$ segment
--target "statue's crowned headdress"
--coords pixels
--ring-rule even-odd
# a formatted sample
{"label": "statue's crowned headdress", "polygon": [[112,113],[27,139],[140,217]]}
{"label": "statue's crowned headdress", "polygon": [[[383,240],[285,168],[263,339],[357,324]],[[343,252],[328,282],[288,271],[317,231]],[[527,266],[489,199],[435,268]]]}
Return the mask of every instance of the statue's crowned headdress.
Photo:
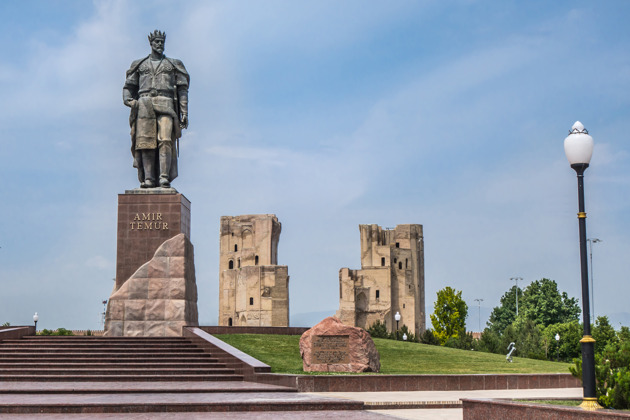
{"label": "statue's crowned headdress", "polygon": [[148,37],[149,41],[151,42],[155,39],[160,39],[163,41],[165,41],[166,36],[165,32],[162,32],[156,29],[154,32],[149,34]]}

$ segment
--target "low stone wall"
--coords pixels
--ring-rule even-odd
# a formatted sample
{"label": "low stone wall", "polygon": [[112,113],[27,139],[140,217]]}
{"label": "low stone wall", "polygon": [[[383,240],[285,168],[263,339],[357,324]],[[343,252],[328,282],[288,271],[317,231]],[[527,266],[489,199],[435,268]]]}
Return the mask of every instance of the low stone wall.
{"label": "low stone wall", "polygon": [[308,327],[265,327],[243,326],[200,326],[199,328],[210,334],[265,334],[288,335],[301,335],[310,328]]}
{"label": "low stone wall", "polygon": [[87,336],[88,331],[89,331],[91,336],[103,336],[103,330],[72,330],[72,332],[74,335],[81,336]]}
{"label": "low stone wall", "polygon": [[0,327],[0,341],[8,339],[19,339],[24,336],[35,335],[35,326],[10,326],[8,327]]}
{"label": "low stone wall", "polygon": [[[250,381],[289,387],[301,392],[344,392],[407,391],[442,391],[467,390],[524,389],[566,388],[581,387],[581,381],[569,374],[487,374],[465,375],[390,375],[374,374],[352,375],[300,375],[265,373],[269,367],[250,356],[212,336],[204,336],[204,334],[223,334],[250,333],[269,334],[268,330],[291,330],[284,327],[184,327],[182,335],[194,339],[197,344],[210,346],[214,351],[219,350],[231,355]],[[260,369],[264,365],[266,369]]]}
{"label": "low stone wall", "polygon": [[256,381],[256,374],[262,373],[271,372],[271,368],[262,362],[215,337],[198,327],[187,326],[182,329],[183,336],[189,339],[198,346],[209,352],[219,356],[219,359],[227,363],[228,367],[234,368],[237,373],[243,375],[244,379],[248,381]]}
{"label": "low stone wall", "polygon": [[581,387],[581,381],[568,374],[511,374],[507,375],[499,374],[461,375],[352,375],[323,375],[319,376],[303,375],[269,374],[259,374],[255,377],[257,382],[293,387],[300,392],[363,392],[386,391],[438,391],[471,390],[520,389],[566,388]]}
{"label": "low stone wall", "polygon": [[488,399],[462,399],[463,407],[463,420],[492,420],[515,419],[560,420],[570,419],[575,420],[626,420],[630,419],[630,412],[625,412],[609,410],[586,411],[577,407],[555,406],[551,405]]}

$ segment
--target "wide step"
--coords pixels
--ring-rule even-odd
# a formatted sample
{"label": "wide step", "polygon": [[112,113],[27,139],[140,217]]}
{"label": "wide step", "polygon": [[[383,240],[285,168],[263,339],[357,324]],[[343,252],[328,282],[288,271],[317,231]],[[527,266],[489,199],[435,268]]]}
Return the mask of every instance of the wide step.
{"label": "wide step", "polygon": [[151,381],[232,381],[243,380],[242,375],[226,374],[200,374],[178,375],[139,375],[134,373],[130,375],[47,375],[43,374],[31,375],[6,375],[2,377],[2,381],[58,381],[71,382],[94,381],[119,381],[123,382],[130,381],[134,382]]}
{"label": "wide step", "polygon": [[286,411],[359,410],[363,409],[363,402],[330,398],[298,393],[272,392],[260,392],[246,393],[219,392],[211,393],[171,394],[167,393],[153,394],[118,394],[114,400],[110,395],[88,395],[66,394],[44,395],[0,395],[0,412],[28,414],[43,413],[135,413],[158,412],[183,412]]}

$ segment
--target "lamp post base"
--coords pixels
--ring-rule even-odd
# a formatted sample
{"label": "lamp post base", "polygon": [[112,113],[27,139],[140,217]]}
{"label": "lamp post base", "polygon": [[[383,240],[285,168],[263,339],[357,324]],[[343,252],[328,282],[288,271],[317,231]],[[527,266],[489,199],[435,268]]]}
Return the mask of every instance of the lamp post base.
{"label": "lamp post base", "polygon": [[589,411],[593,411],[604,408],[602,406],[598,404],[597,399],[598,398],[584,398],[582,403],[578,406],[584,410]]}

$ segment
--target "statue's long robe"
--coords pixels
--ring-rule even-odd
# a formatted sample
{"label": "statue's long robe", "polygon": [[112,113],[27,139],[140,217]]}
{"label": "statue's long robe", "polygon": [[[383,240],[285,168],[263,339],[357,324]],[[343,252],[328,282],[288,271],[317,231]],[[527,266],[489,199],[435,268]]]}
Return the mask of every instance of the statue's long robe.
{"label": "statue's long robe", "polygon": [[[142,160],[142,150],[151,149],[157,149],[157,116],[162,115],[169,115],[173,120],[173,131],[171,137],[173,144],[173,150],[169,176],[169,182],[178,176],[177,158],[178,152],[178,140],[181,136],[180,117],[180,112],[178,100],[178,91],[182,88],[188,90],[189,82],[189,76],[183,64],[180,60],[165,57],[155,69],[152,65],[144,66],[141,73],[141,66],[149,60],[150,56],[133,62],[126,74],[125,90],[137,101],[136,107],[132,108],[130,113],[131,141],[131,152],[134,158],[133,166],[138,169],[138,178],[141,183],[145,180],[144,167]],[[153,91],[160,92],[160,96],[140,96],[149,81]],[[163,92],[169,92],[173,95],[171,99],[162,96]],[[159,167],[157,154],[155,167]]]}

